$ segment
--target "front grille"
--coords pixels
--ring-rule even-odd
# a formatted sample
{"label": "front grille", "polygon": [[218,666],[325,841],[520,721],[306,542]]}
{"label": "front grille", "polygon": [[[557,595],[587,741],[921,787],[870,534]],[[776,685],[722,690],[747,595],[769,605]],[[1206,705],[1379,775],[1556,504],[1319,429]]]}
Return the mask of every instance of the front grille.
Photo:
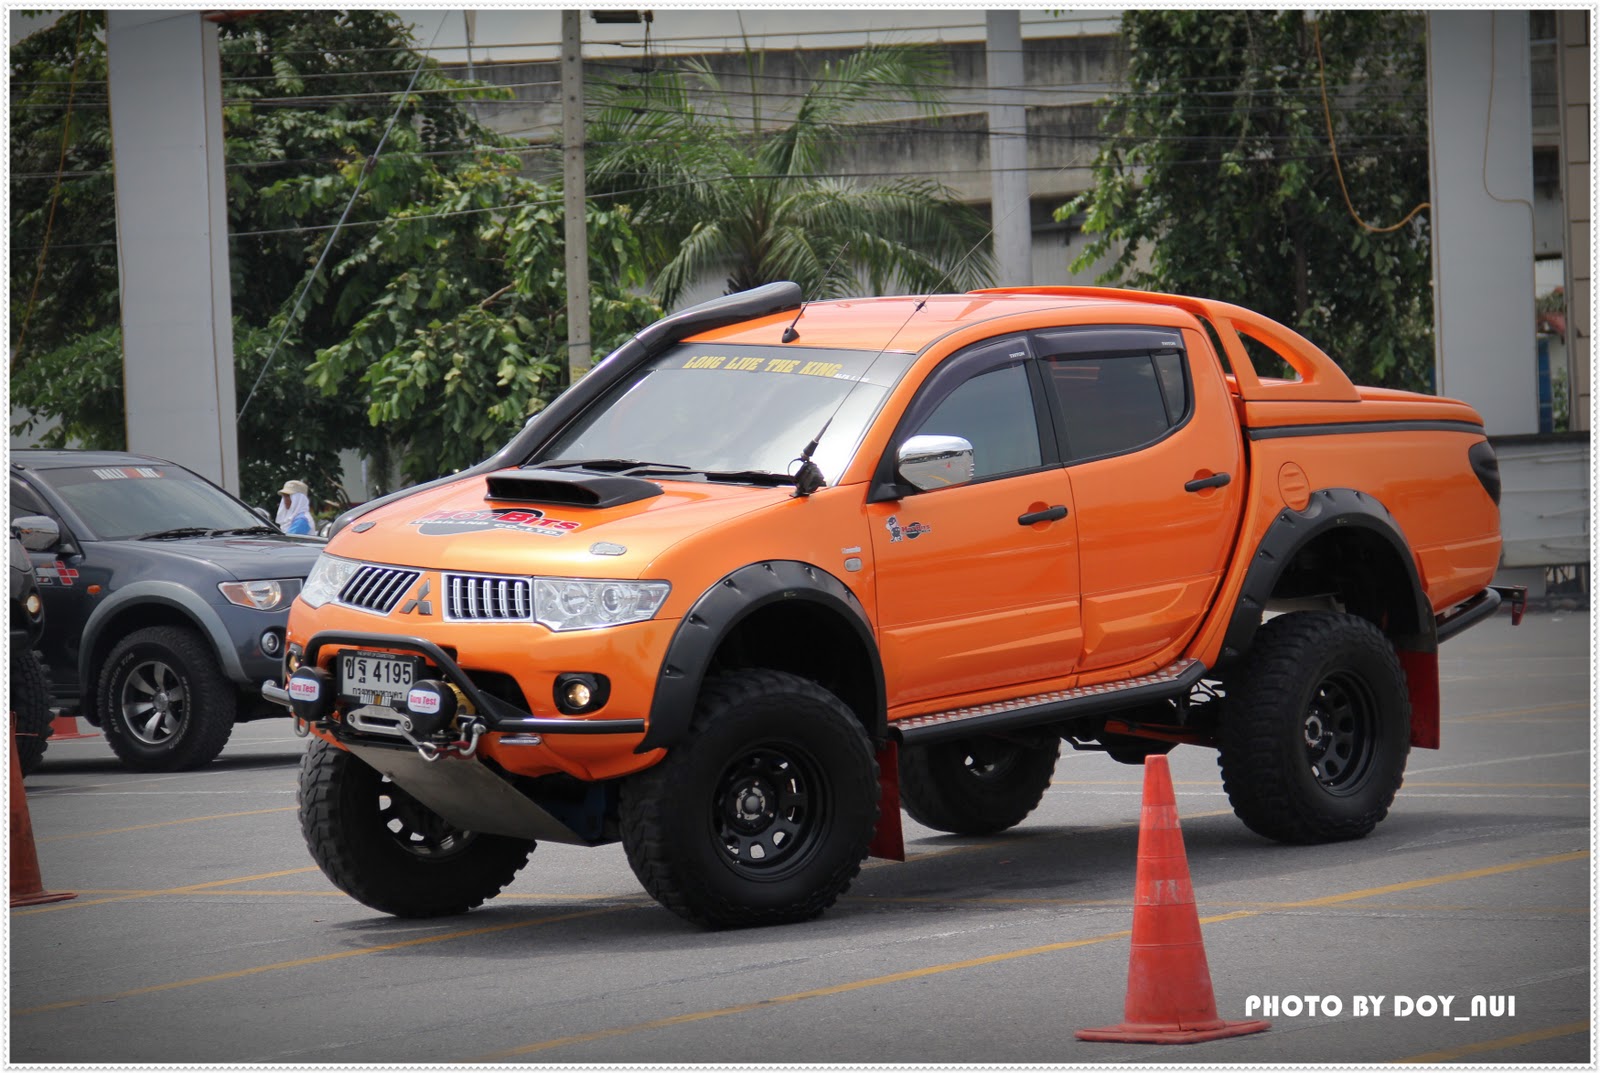
{"label": "front grille", "polygon": [[445,619],[459,621],[531,621],[533,617],[532,585],[530,579],[485,575],[447,574],[443,574]]}
{"label": "front grille", "polygon": [[362,565],[339,592],[337,599],[341,604],[381,614],[388,614],[420,575],[419,570],[373,565]]}

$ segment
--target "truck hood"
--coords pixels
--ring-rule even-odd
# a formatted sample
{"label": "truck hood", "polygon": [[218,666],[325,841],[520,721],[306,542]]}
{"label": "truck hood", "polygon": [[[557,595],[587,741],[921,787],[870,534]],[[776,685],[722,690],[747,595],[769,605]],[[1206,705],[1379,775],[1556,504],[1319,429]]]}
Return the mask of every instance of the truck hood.
{"label": "truck hood", "polygon": [[169,561],[179,570],[183,564],[206,563],[217,569],[221,574],[239,580],[305,578],[322,550],[323,541],[317,538],[277,535],[200,537],[166,540],[130,540],[99,542],[131,550],[139,561],[150,563]]}
{"label": "truck hood", "polygon": [[[446,570],[555,576],[641,578],[660,554],[692,534],[789,499],[791,489],[705,481],[600,477],[590,480],[561,477],[562,488],[531,486],[525,492],[516,489],[517,469],[466,478],[417,493],[381,507],[340,531],[327,546],[328,553],[355,560]],[[617,492],[623,481],[634,486],[631,500],[627,489]]]}

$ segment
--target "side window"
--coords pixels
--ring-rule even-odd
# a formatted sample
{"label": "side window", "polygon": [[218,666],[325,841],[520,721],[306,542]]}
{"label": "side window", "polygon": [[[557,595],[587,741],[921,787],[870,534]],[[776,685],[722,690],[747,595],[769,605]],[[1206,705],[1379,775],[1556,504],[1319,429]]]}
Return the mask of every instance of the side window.
{"label": "side window", "polygon": [[1126,452],[1159,438],[1182,419],[1189,403],[1181,356],[1175,353],[1156,356],[1147,354],[1050,358],[1044,364],[1046,379],[1058,402],[1064,425],[1063,434],[1068,460],[1079,460]]}
{"label": "side window", "polygon": [[1041,465],[1039,433],[1025,364],[1018,362],[978,374],[955,388],[917,428],[911,435],[950,435],[965,438],[974,448],[975,479],[1036,468]]}
{"label": "side window", "polygon": [[35,493],[23,482],[13,477],[10,483],[10,516],[13,520],[19,517],[34,515],[44,515],[53,516],[53,512],[49,511]]}

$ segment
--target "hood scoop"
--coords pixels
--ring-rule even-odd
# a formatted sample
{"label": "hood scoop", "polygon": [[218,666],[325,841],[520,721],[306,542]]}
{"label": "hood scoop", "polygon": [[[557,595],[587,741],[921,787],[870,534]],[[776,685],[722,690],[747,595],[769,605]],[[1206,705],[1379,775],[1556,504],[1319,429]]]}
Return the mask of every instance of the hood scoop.
{"label": "hood scoop", "polygon": [[576,473],[558,470],[514,471],[492,474],[487,477],[487,500],[525,502],[602,509],[647,499],[662,494],[662,488],[653,482],[629,476]]}

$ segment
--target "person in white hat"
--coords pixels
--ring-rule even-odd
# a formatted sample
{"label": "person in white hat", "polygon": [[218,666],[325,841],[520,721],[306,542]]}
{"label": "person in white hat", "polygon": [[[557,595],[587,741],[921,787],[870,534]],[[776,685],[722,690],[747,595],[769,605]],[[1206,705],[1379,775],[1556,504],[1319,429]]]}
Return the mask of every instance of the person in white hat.
{"label": "person in white hat", "polygon": [[281,501],[276,518],[277,525],[285,532],[291,534],[310,534],[314,532],[314,522],[310,511],[307,484],[299,480],[288,480],[280,491]]}

